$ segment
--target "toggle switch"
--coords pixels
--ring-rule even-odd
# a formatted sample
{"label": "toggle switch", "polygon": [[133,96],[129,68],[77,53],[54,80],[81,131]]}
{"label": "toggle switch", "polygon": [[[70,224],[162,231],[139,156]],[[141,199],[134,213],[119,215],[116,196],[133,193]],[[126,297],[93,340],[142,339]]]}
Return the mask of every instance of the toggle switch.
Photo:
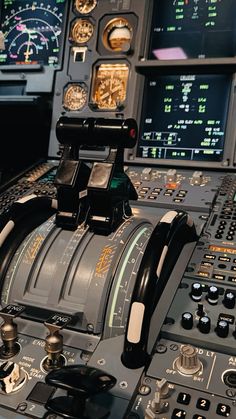
{"label": "toggle switch", "polygon": [[25,307],[12,304],[10,304],[0,311],[0,317],[3,317],[4,322],[1,326],[1,337],[3,344],[0,349],[0,357],[6,359],[10,358],[16,355],[20,351],[20,347],[17,341],[17,324],[13,320],[21,314],[25,309]]}
{"label": "toggle switch", "polygon": [[45,340],[45,351],[47,352],[47,356],[43,363],[43,367],[44,367],[46,371],[52,370],[60,368],[64,366],[65,360],[62,355],[63,349],[63,336],[59,333],[63,328],[67,326],[72,319],[72,317],[58,314],[55,314],[49,318],[44,324],[48,329],[50,333],[47,336]]}

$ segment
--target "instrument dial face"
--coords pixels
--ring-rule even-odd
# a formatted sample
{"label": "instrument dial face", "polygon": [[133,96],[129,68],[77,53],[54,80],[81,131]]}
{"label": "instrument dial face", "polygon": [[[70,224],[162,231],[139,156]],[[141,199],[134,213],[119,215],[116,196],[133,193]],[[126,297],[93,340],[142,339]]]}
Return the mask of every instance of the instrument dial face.
{"label": "instrument dial face", "polygon": [[133,34],[133,30],[131,26],[128,21],[124,18],[115,18],[110,21],[106,26],[103,33],[103,43],[106,48],[113,51],[129,51]]}
{"label": "instrument dial face", "polygon": [[97,0],[76,0],[75,3],[75,8],[79,13],[83,14],[87,14],[91,12],[96,6],[97,4]]}
{"label": "instrument dial face", "polygon": [[41,1],[15,0],[10,1],[2,0],[1,23],[1,29],[4,35],[4,48],[0,50],[0,64],[6,64],[10,65],[17,64],[40,64],[54,66],[58,66],[63,24],[63,18],[65,15],[65,0],[58,1],[56,0]]}
{"label": "instrument dial face", "polygon": [[101,64],[96,70],[94,83],[93,90],[92,99],[93,103],[97,105],[98,109],[107,110],[115,110],[122,106],[126,98],[128,77],[129,73],[129,68],[127,64]]}
{"label": "instrument dial face", "polygon": [[67,110],[72,111],[77,111],[81,109],[85,106],[87,99],[87,91],[85,87],[80,84],[74,84],[69,84],[66,89],[64,93],[64,96],[63,105]]}
{"label": "instrument dial face", "polygon": [[89,41],[93,34],[94,28],[93,24],[87,19],[77,19],[73,25],[72,28],[71,35],[72,41],[73,41],[79,44],[84,43]]}

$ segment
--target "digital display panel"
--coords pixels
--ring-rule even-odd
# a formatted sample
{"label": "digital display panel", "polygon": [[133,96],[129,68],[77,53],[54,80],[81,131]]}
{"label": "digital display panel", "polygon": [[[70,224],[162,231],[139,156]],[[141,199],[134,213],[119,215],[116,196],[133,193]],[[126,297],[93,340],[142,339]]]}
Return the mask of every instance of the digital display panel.
{"label": "digital display panel", "polygon": [[28,1],[30,0],[2,0],[0,27],[4,39],[0,46],[0,65],[28,65],[37,64],[46,65],[54,67],[58,66],[62,38],[63,20],[65,13],[65,8],[66,0]]}
{"label": "digital display panel", "polygon": [[200,161],[222,161],[224,145],[226,123],[231,83],[231,77],[227,75],[166,75],[146,78],[140,129],[140,137],[137,150],[137,156],[142,158],[187,160]]}
{"label": "digital display panel", "polygon": [[156,59],[182,59],[197,58],[230,57],[235,56],[236,48],[236,38],[235,34],[236,24],[236,0],[155,0],[152,25],[149,58]]}

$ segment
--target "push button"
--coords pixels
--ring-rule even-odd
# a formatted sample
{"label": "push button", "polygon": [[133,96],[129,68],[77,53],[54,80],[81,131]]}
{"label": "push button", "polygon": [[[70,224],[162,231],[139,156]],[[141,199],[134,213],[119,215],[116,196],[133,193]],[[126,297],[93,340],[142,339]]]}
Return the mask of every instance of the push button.
{"label": "push button", "polygon": [[195,414],[192,419],[206,419],[206,417],[201,415]]}
{"label": "push button", "polygon": [[199,398],[196,405],[197,408],[203,410],[208,411],[210,407],[210,401],[204,398]]}
{"label": "push button", "polygon": [[231,410],[230,406],[225,404],[219,403],[216,410],[216,413],[221,416],[225,417],[229,417]]}
{"label": "push button", "polygon": [[190,402],[191,398],[190,394],[185,393],[181,392],[182,393],[179,393],[177,400],[177,402],[181,404],[188,405]]}
{"label": "push button", "polygon": [[179,409],[174,409],[173,413],[172,414],[171,419],[181,419],[186,417],[186,411]]}

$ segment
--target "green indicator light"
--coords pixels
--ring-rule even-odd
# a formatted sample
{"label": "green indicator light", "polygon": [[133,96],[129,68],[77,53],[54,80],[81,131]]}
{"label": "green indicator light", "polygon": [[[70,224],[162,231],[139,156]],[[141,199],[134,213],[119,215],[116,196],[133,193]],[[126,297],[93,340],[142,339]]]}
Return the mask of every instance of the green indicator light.
{"label": "green indicator light", "polygon": [[205,150],[204,149],[203,154],[210,155],[214,154],[214,151],[212,150]]}

